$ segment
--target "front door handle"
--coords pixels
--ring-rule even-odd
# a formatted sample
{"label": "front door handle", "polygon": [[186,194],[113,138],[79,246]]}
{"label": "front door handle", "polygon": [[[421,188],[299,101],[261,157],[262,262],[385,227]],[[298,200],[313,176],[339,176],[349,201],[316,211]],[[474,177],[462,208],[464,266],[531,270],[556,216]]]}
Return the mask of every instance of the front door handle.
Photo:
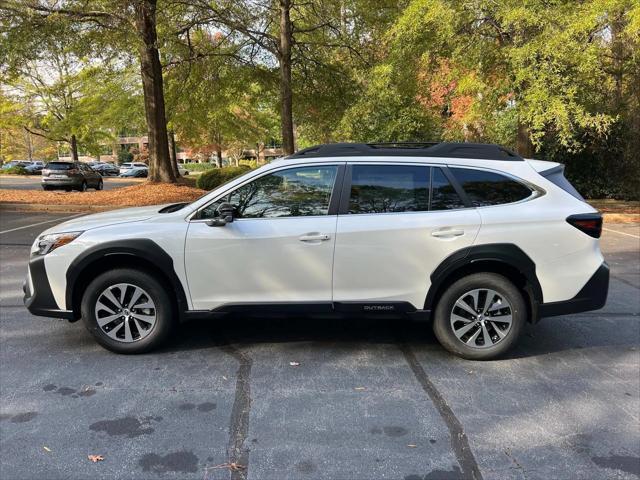
{"label": "front door handle", "polygon": [[431,234],[433,237],[442,238],[449,238],[456,237],[464,235],[464,230],[447,228],[443,228],[445,229],[440,229],[432,232]]}
{"label": "front door handle", "polygon": [[330,235],[325,234],[313,233],[309,233],[303,235],[299,237],[299,240],[303,242],[315,242],[326,241],[330,239]]}

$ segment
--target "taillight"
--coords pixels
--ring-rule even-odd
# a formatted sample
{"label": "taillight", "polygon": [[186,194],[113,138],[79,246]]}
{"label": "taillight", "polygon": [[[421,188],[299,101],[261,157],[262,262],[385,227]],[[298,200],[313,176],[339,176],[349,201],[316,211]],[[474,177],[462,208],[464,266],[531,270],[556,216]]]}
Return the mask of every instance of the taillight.
{"label": "taillight", "polygon": [[594,238],[600,238],[602,230],[602,224],[603,220],[601,215],[598,213],[590,214],[578,214],[567,217],[567,222],[584,233]]}

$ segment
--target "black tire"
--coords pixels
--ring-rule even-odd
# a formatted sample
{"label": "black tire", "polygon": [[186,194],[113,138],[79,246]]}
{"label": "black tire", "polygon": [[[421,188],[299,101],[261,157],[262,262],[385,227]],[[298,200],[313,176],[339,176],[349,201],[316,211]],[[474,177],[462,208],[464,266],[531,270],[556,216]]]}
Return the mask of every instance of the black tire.
{"label": "black tire", "polygon": [[[135,354],[144,353],[157,348],[165,342],[170,335],[175,325],[175,311],[173,302],[164,284],[145,271],[122,268],[108,271],[100,275],[91,282],[84,292],[81,303],[81,314],[84,325],[100,345],[113,352],[125,354]],[[122,283],[126,283],[143,289],[149,296],[155,306],[155,323],[145,337],[128,343],[111,338],[98,324],[95,311],[96,304],[100,296],[107,288]],[[115,327],[112,332],[116,331]]]}
{"label": "black tire", "polygon": [[98,191],[103,190],[104,187],[103,182],[104,181],[100,180],[97,185],[95,189],[97,190],[95,191]]}
{"label": "black tire", "polygon": [[86,192],[87,190],[87,182],[85,181],[83,181],[81,185],[78,187],[78,191],[82,192]]}
{"label": "black tire", "polygon": [[[515,345],[526,321],[528,313],[525,301],[521,292],[512,282],[502,275],[491,273],[479,273],[469,275],[458,280],[448,287],[439,300],[435,310],[433,328],[435,334],[442,346],[450,352],[465,359],[476,360],[488,360],[498,357],[506,352]],[[502,296],[510,306],[511,325],[504,338],[500,339],[498,335],[488,335],[498,341],[490,346],[477,347],[469,346],[457,337],[454,332],[451,320],[456,302],[465,294],[476,289],[487,289],[492,290]],[[476,332],[472,328],[467,335],[471,335]],[[496,332],[487,327],[489,332]],[[478,324],[474,320],[469,322]],[[474,328],[482,330],[479,326]],[[480,333],[484,338],[484,332]]]}
{"label": "black tire", "polygon": [[51,187],[46,185],[42,185],[43,190],[46,191],[52,190],[52,188]]}

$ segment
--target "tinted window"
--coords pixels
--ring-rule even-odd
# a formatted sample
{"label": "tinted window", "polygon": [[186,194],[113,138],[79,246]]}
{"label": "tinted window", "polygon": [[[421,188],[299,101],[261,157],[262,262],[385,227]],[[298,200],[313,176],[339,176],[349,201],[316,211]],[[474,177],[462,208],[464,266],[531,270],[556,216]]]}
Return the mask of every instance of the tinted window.
{"label": "tinted window", "polygon": [[68,170],[74,167],[74,163],[64,162],[49,162],[46,166],[45,168],[51,170]]}
{"label": "tinted window", "polygon": [[475,206],[485,206],[496,205],[515,202],[529,197],[532,193],[530,189],[524,185],[503,175],[493,172],[459,168],[451,168],[451,171],[463,188]]}
{"label": "tinted window", "polygon": [[429,185],[429,168],[420,166],[366,165],[353,165],[351,193],[349,204],[349,214],[400,212],[421,211],[428,211]]}
{"label": "tinted window", "polygon": [[451,184],[440,168],[434,167],[433,172],[432,187],[431,210],[443,210],[464,208],[464,204]]}
{"label": "tinted window", "polygon": [[328,214],[330,198],[337,172],[337,166],[319,166],[317,167],[302,167],[279,171],[270,175],[266,175],[237,189],[229,195],[209,205],[201,211],[199,218],[211,218],[217,216],[217,209],[220,203],[228,202],[235,206],[237,218],[268,218],[324,215]]}

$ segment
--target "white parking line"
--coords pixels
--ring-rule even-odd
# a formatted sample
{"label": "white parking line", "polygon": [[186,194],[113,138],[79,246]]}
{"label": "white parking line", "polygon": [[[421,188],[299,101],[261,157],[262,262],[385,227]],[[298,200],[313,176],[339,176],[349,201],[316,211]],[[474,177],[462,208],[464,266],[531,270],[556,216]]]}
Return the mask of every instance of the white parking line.
{"label": "white parking line", "polygon": [[640,236],[619,231],[606,228],[603,227],[603,230],[616,233],[623,235],[629,236],[635,238],[640,239]]}
{"label": "white parking line", "polygon": [[63,220],[74,218],[85,214],[81,213],[79,214],[73,215],[54,219],[36,223],[11,229],[0,231],[0,234],[10,233],[11,232],[30,228],[36,226],[55,222],[59,222]]}

